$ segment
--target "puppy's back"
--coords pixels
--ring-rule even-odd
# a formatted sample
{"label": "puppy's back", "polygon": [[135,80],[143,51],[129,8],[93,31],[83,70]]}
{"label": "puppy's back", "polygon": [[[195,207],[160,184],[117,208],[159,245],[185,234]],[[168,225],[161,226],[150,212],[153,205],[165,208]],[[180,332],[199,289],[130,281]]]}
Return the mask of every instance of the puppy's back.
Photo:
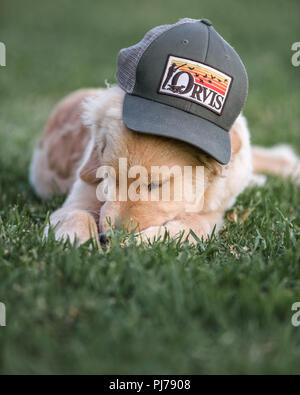
{"label": "puppy's back", "polygon": [[64,194],[68,192],[74,182],[76,171],[82,159],[83,153],[90,138],[90,130],[81,121],[82,104],[85,99],[98,93],[98,89],[82,89],[72,93],[59,102],[54,109],[45,126],[43,135],[34,153],[30,168],[30,181],[38,195],[43,198],[48,198],[56,194]]}

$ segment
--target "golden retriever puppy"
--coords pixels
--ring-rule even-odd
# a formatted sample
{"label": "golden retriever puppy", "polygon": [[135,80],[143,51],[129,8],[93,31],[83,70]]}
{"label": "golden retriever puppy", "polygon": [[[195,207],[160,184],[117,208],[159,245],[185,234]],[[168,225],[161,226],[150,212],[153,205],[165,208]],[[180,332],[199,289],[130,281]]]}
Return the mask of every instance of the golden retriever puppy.
{"label": "golden retriever puppy", "polygon": [[[122,109],[124,93],[118,86],[105,89],[88,89],[74,92],[59,103],[47,122],[43,136],[34,154],[30,169],[30,180],[37,194],[42,198],[49,198],[55,194],[64,194],[69,193],[63,207],[54,212],[49,219],[57,239],[77,239],[79,243],[84,243],[92,237],[99,243],[99,232],[102,243],[106,241],[105,234],[109,228],[109,224],[114,227],[134,228],[139,241],[152,241],[168,232],[171,237],[176,237],[183,232],[190,242],[195,242],[193,232],[201,239],[210,235],[214,228],[218,231],[222,226],[225,211],[232,207],[237,197],[252,181],[263,182],[263,178],[256,178],[253,173],[268,172],[285,176],[300,177],[300,162],[290,148],[284,146],[267,149],[258,147],[251,149],[249,133],[245,118],[240,114],[230,131],[232,153],[230,162],[226,165],[222,165],[193,146],[173,139],[137,133],[127,129],[122,120]],[[192,197],[183,195],[181,199],[175,199],[176,187],[176,177],[182,178],[186,166],[201,168],[201,190],[198,197],[195,193],[196,175],[192,173],[190,191]],[[100,167],[113,169],[115,176],[114,200],[99,196],[108,187],[106,177],[96,172]],[[166,182],[170,186],[171,194],[167,200],[162,198],[161,189]],[[127,192],[131,187],[139,198],[143,189],[143,199],[128,199]],[[162,167],[182,169],[178,174],[161,172]],[[129,171],[137,165],[148,171],[140,175]],[[121,176],[126,178],[126,191],[120,192],[121,187],[120,182]],[[128,171],[120,170],[120,157]],[[150,199],[154,190],[156,191],[156,199]],[[154,175],[157,182],[155,183],[148,177]]]}

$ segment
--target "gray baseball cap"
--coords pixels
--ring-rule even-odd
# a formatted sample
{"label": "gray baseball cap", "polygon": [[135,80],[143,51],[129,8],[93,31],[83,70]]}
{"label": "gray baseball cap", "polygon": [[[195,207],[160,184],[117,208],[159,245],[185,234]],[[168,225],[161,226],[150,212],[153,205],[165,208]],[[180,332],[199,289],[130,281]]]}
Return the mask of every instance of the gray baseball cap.
{"label": "gray baseball cap", "polygon": [[137,132],[173,138],[190,144],[200,149],[211,156],[222,164],[227,164],[231,156],[231,149],[229,131],[232,125],[240,113],[247,97],[248,83],[246,70],[240,58],[236,52],[216,31],[209,20],[205,19],[197,20],[185,18],[174,24],[158,26],[149,31],[140,42],[133,46],[120,50],[118,57],[118,68],[116,78],[119,85],[126,93],[123,105],[123,121],[128,128]]}

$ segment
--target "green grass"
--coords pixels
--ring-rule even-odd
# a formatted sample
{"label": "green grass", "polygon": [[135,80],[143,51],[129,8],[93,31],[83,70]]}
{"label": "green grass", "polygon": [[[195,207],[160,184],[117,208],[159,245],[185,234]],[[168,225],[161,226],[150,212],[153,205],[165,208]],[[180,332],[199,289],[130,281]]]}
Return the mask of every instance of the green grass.
{"label": "green grass", "polygon": [[298,1],[227,1],[125,1],[67,0],[47,2],[2,0],[0,10],[0,40],[7,46],[7,67],[0,67],[0,301],[7,305],[7,327],[0,327],[0,373],[296,373],[300,373],[300,329],[291,325],[291,305],[300,299],[300,223],[299,190],[288,181],[269,177],[266,187],[249,189],[240,196],[234,208],[238,222],[226,221],[226,226],[219,236],[195,247],[171,243],[157,243],[147,250],[136,246],[120,247],[116,239],[110,251],[101,255],[88,244],[78,248],[49,239],[43,243],[42,232],[47,214],[61,205],[63,198],[42,203],[34,194],[28,182],[28,167],[33,148],[48,115],[55,102],[70,91],[85,86],[104,86],[104,80],[114,81],[117,51],[140,40],[144,33],[155,25],[174,22],[181,17],[210,18],[218,31],[239,51],[248,71],[250,84],[248,100],[245,109],[254,143],[268,145],[287,141],[300,153],[299,113],[300,69],[291,66],[291,44],[299,39],[299,21],[300,5]]}

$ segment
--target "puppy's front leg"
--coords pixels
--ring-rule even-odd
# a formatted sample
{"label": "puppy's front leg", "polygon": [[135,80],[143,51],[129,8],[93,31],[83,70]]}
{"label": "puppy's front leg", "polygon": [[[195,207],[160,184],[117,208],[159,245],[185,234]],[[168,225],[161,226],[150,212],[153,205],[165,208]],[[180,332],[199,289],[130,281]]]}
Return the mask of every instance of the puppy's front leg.
{"label": "puppy's front leg", "polygon": [[[98,235],[98,228],[96,222],[101,205],[96,196],[96,185],[86,183],[79,178],[75,183],[63,207],[55,211],[50,217],[50,225],[54,228],[55,236],[57,240],[69,238],[72,243],[76,238],[79,244],[81,244],[92,238],[94,238],[99,246]],[[49,229],[47,225],[45,232],[45,237],[48,236]]]}
{"label": "puppy's front leg", "polygon": [[184,231],[183,240],[188,236],[189,243],[196,244],[197,242],[190,232],[191,229],[199,238],[207,239],[210,235],[215,227],[218,232],[223,223],[223,212],[215,212],[212,212],[200,214],[186,214],[186,215],[167,222],[161,226],[150,227],[139,233],[137,238],[138,242],[153,242],[154,240],[164,236],[166,231],[168,232],[171,238],[176,238]]}

